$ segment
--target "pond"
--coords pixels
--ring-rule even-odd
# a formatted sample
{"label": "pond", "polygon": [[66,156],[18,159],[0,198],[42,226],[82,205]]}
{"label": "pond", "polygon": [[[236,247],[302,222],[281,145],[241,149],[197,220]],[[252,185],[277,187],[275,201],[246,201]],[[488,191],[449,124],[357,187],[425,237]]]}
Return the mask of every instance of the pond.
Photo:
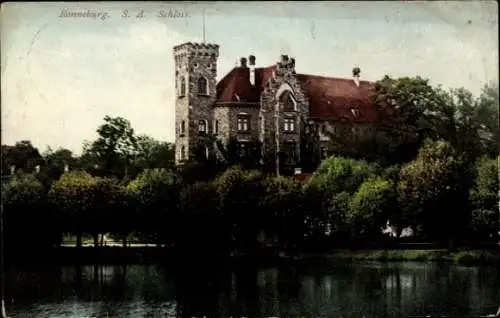
{"label": "pond", "polygon": [[191,266],[141,265],[114,266],[40,266],[30,268],[26,266],[9,268],[6,274],[5,286],[8,315],[12,317],[45,317],[49,318],[90,317],[299,317],[401,317],[433,315],[462,316],[475,316],[495,313],[500,303],[500,269],[492,267],[467,267],[448,264],[403,262],[399,263],[372,263],[342,264],[326,262],[297,262],[266,266],[251,264],[229,265],[222,267]]}

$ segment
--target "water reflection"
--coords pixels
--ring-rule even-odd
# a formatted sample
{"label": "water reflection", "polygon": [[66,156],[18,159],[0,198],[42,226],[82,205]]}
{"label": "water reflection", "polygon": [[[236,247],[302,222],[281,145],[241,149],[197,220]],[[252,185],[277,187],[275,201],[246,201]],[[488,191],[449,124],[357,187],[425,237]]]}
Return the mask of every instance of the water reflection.
{"label": "water reflection", "polygon": [[500,300],[500,270],[489,267],[463,267],[446,265],[413,263],[337,265],[321,263],[296,263],[292,265],[263,268],[251,263],[217,270],[193,267],[189,269],[148,265],[64,267],[60,268],[46,267],[9,269],[6,279],[7,307],[12,317],[90,317],[94,314],[99,317],[184,317],[215,316],[219,317],[238,316],[255,317],[272,316],[401,317],[426,314],[467,315],[482,315],[495,312]]}

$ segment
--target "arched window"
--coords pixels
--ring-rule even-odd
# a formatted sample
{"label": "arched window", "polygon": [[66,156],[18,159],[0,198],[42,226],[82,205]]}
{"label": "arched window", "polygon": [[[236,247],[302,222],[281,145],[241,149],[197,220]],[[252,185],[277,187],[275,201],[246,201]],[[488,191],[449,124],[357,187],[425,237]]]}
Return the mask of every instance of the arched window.
{"label": "arched window", "polygon": [[198,94],[203,95],[208,95],[208,84],[207,80],[203,77],[200,77],[198,80]]}
{"label": "arched window", "polygon": [[184,120],[181,122],[180,133],[183,134],[185,133],[185,122]]}
{"label": "arched window", "polygon": [[180,155],[180,160],[185,160],[185,146],[183,146],[185,145],[181,146]]}
{"label": "arched window", "polygon": [[283,110],[286,112],[292,112],[296,110],[295,107],[295,102],[292,97],[289,91],[285,91],[287,92],[284,92],[281,98],[283,105]]}
{"label": "arched window", "polygon": [[214,125],[214,134],[218,134],[219,132],[219,121],[217,120],[215,120]]}
{"label": "arched window", "polygon": [[184,77],[181,77],[180,82],[180,89],[179,96],[181,97],[185,96],[186,92],[186,82]]}
{"label": "arched window", "polygon": [[198,127],[199,133],[203,133],[203,134],[207,132],[207,124],[205,120],[200,120],[199,123]]}

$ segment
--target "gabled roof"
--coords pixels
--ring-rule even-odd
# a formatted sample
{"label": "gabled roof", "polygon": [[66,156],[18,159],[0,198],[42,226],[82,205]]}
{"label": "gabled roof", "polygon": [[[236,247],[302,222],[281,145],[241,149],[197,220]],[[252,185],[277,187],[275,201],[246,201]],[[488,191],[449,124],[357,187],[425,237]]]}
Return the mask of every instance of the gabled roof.
{"label": "gabled roof", "polygon": [[370,100],[371,94],[374,84],[367,81],[360,81],[358,87],[353,79],[317,76],[313,75],[297,74],[297,78],[301,84],[304,91],[309,100],[310,106],[310,117],[317,119],[335,119],[340,120],[344,119],[350,122],[356,122],[361,123],[374,121],[376,118],[375,110]]}
{"label": "gabled roof", "polygon": [[239,97],[239,102],[256,103],[260,103],[260,96],[265,87],[269,78],[270,78],[275,67],[262,68],[255,68],[255,86],[251,85],[249,80],[250,76],[250,69],[242,67],[235,67],[223,78],[218,82],[216,90],[217,90],[217,103],[238,102]]}
{"label": "gabled roof", "polygon": [[[367,81],[360,81],[358,87],[353,79],[340,78],[301,74],[297,74],[296,76],[309,100],[310,117],[316,119],[331,120],[346,120],[353,123],[366,123],[373,122],[376,118],[376,112],[370,101],[371,92],[375,84]],[[226,103],[230,102],[237,103],[260,103],[260,96],[273,72],[276,66],[271,66],[264,68],[255,68],[255,86],[251,85],[249,80],[250,76],[250,69],[245,67],[234,67],[217,85],[217,103]]]}

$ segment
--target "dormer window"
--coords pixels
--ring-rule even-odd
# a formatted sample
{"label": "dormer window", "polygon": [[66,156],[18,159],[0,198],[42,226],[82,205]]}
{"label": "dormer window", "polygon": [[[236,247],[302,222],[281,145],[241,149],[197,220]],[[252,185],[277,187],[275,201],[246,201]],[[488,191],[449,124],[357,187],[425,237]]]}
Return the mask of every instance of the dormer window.
{"label": "dormer window", "polygon": [[200,77],[198,80],[197,86],[198,88],[198,94],[201,95],[208,95],[208,84],[207,80],[203,77]]}
{"label": "dormer window", "polygon": [[180,82],[179,98],[180,97],[184,97],[186,94],[186,82],[184,77],[181,77]]}

